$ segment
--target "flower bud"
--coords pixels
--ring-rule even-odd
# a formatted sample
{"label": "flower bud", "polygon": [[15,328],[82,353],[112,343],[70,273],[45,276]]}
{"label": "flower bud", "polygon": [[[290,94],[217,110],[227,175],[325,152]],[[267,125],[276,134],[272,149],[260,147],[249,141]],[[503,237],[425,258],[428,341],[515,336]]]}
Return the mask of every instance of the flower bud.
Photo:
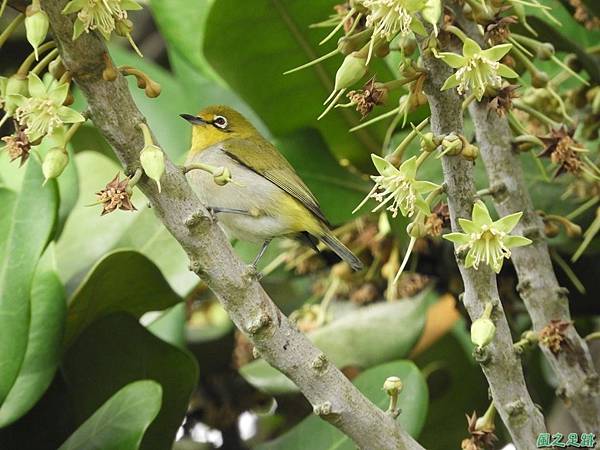
{"label": "flower bud", "polygon": [[554,47],[551,43],[545,42],[537,46],[536,51],[536,57],[542,60],[547,60],[549,59],[554,55],[555,51]]}
{"label": "flower bud", "polygon": [[426,226],[422,220],[416,221],[409,224],[406,229],[407,234],[413,238],[418,239],[427,236],[428,231]]}
{"label": "flower bud", "polygon": [[147,144],[142,150],[140,154],[140,162],[146,175],[157,183],[159,194],[161,191],[160,179],[165,170],[164,152],[159,147],[153,144]]}
{"label": "flower bud", "polygon": [[22,76],[17,73],[8,78],[6,82],[5,100],[4,109],[9,116],[12,116],[17,108],[17,105],[11,95],[19,95],[28,96],[28,83],[27,78]]}
{"label": "flower bud", "polygon": [[49,26],[49,22],[47,14],[39,7],[39,2],[34,1],[33,3],[26,8],[26,17],[24,21],[26,30],[27,41],[32,45],[35,53],[36,59],[38,59],[38,47],[43,43],[46,38]]}
{"label": "flower bud", "polygon": [[470,161],[475,161],[477,158],[479,154],[479,150],[477,146],[476,146],[472,144],[468,143],[462,147],[461,156],[466,159]]}
{"label": "flower bud", "polygon": [[545,221],[544,224],[544,233],[546,237],[551,238],[555,237],[560,233],[560,229],[558,225],[555,222],[551,221]]}
{"label": "flower bud", "polygon": [[225,167],[220,167],[218,171],[214,174],[213,178],[215,183],[220,186],[223,186],[230,182],[231,182],[231,173],[229,169]]}
{"label": "flower bud", "polygon": [[48,66],[48,70],[53,77],[54,79],[58,80],[63,76],[66,71],[66,69],[63,64],[60,56],[59,56],[50,62]]}
{"label": "flower bud", "polygon": [[121,19],[116,21],[115,24],[115,32],[119,35],[124,37],[131,33],[133,29],[133,23],[130,19],[124,18],[126,19]]}
{"label": "flower bud", "polygon": [[386,391],[388,395],[392,396],[393,395],[397,395],[403,388],[403,384],[400,378],[395,376],[391,376],[386,379],[383,385],[382,389]]}
{"label": "flower bud", "polygon": [[489,344],[493,339],[495,334],[496,328],[493,322],[488,318],[478,318],[471,326],[471,341],[479,347],[483,347]]}
{"label": "flower bud", "polygon": [[428,132],[421,135],[420,147],[421,151],[426,152],[431,152],[435,150],[438,146],[440,142],[436,142],[435,136],[432,132]]}
{"label": "flower bud", "polygon": [[156,82],[149,78],[148,77],[145,88],[145,93],[148,98],[155,98],[159,96],[161,92],[161,85]]}
{"label": "flower bud", "polygon": [[443,138],[441,143],[442,149],[442,153],[450,156],[454,156],[459,155],[462,151],[463,145],[462,141],[459,136],[453,133],[447,135]]}
{"label": "flower bud", "polygon": [[357,82],[365,75],[367,71],[366,58],[359,56],[358,52],[354,52],[347,56],[346,56],[342,64],[336,72],[335,83],[335,89],[336,91],[350,87]]}
{"label": "flower bud", "polygon": [[549,77],[546,73],[541,71],[537,71],[537,72],[532,73],[532,86],[536,88],[545,88],[549,81]]}
{"label": "flower bud", "polygon": [[56,147],[49,150],[45,157],[43,161],[42,167],[42,171],[46,181],[56,178],[61,175],[68,163],[69,159],[67,152],[62,148]]}

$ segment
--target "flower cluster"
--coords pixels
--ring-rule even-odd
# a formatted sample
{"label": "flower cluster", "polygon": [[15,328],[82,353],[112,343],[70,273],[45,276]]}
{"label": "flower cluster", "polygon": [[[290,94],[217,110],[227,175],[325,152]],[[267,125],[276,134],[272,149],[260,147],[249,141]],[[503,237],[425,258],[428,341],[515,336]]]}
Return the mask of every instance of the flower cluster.
{"label": "flower cluster", "polygon": [[510,258],[511,254],[510,248],[524,246],[530,244],[531,240],[521,236],[509,235],[521,218],[522,212],[516,212],[493,222],[487,208],[483,202],[477,201],[473,208],[471,220],[459,218],[459,223],[465,233],[456,232],[445,234],[444,238],[456,244],[458,252],[468,250],[465,262],[467,268],[473,267],[477,270],[481,262],[487,264],[494,272],[499,273],[502,267],[504,258]]}

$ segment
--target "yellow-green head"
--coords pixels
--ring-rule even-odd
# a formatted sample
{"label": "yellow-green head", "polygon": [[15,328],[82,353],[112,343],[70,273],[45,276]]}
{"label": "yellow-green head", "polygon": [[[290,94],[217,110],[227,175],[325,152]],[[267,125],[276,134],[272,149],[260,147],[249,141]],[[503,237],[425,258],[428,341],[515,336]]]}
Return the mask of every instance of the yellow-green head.
{"label": "yellow-green head", "polygon": [[241,139],[254,137],[260,135],[256,129],[243,115],[232,108],[224,105],[212,105],[203,109],[195,116],[187,114],[181,114],[181,117],[193,124],[191,152],[193,153],[201,151],[216,144],[232,139]]}

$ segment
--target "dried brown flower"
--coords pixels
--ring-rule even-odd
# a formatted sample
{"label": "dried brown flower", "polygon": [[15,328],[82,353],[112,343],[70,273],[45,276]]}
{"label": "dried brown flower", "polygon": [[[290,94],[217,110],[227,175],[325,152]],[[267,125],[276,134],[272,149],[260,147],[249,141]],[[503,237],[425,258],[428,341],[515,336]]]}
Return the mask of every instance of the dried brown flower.
{"label": "dried brown flower", "polygon": [[567,344],[565,333],[565,331],[573,322],[554,319],[539,332],[539,343],[549,348],[552,353],[556,355],[560,352],[561,348]]}
{"label": "dried brown flower", "polygon": [[515,91],[521,86],[508,84],[497,91],[496,95],[489,100],[488,107],[489,109],[496,112],[500,116],[504,116],[512,107],[512,100],[518,97],[517,93]]}
{"label": "dried brown flower", "polygon": [[379,290],[374,283],[369,282],[362,285],[356,289],[351,292],[350,296],[350,300],[354,303],[361,305],[370,303],[376,300],[380,295]]}
{"label": "dried brown flower", "polygon": [[381,105],[386,102],[388,95],[388,89],[381,83],[376,82],[374,76],[365,84],[361,90],[356,90],[350,91],[347,95],[351,102],[356,106],[356,110],[360,113],[363,118],[369,114],[376,105]]}
{"label": "dried brown flower", "polygon": [[554,175],[556,177],[563,173],[571,173],[577,176],[581,171],[583,164],[579,156],[580,152],[584,151],[572,138],[574,130],[569,130],[565,126],[552,130],[550,135],[539,137],[546,146],[544,150],[537,157],[549,157],[552,162],[559,166]]}
{"label": "dried brown flower", "polygon": [[484,40],[486,41],[489,39],[493,45],[505,43],[510,35],[510,25],[518,23],[518,18],[514,16],[504,16],[496,15],[492,21],[485,26],[485,33]]}
{"label": "dried brown flower", "polygon": [[[342,19],[349,13],[351,9],[350,2],[346,2],[339,4],[333,6],[333,7],[337,15]],[[356,19],[356,14],[349,18],[344,22],[343,27],[346,34],[352,29]],[[355,28],[356,31],[361,31],[365,28],[366,20],[365,14],[360,19],[360,21]]]}
{"label": "dried brown flower", "polygon": [[443,228],[450,226],[450,221],[448,205],[444,203],[440,203],[434,208],[432,212],[425,220],[425,225],[428,235],[435,237],[440,236],[442,232]]}
{"label": "dried brown flower", "polygon": [[121,182],[119,178],[118,172],[114,179],[107,184],[106,187],[97,193],[99,203],[103,205],[101,216],[112,212],[118,209],[131,211],[136,210],[135,206],[131,203],[131,190],[128,186],[130,179],[126,177]]}
{"label": "dried brown flower", "polygon": [[426,287],[428,286],[431,280],[429,276],[418,273],[405,272],[401,276],[399,281],[397,284],[397,298],[408,298],[416,296],[419,293]]}
{"label": "dried brown flower", "polygon": [[26,162],[29,157],[31,148],[31,143],[23,130],[18,126],[12,135],[3,137],[2,139],[6,144],[4,148],[8,153],[11,162],[20,158],[19,168]]}
{"label": "dried brown flower", "polygon": [[498,440],[497,436],[493,432],[493,430],[476,430],[476,423],[478,418],[475,411],[474,411],[471,416],[467,415],[466,416],[468,424],[468,430],[472,437],[463,440],[460,447],[464,450],[487,450],[493,447],[494,443]]}
{"label": "dried brown flower", "polygon": [[600,18],[595,16],[589,12],[585,4],[580,0],[569,0],[570,5],[574,8],[573,16],[577,21],[581,23],[589,30],[600,28]]}

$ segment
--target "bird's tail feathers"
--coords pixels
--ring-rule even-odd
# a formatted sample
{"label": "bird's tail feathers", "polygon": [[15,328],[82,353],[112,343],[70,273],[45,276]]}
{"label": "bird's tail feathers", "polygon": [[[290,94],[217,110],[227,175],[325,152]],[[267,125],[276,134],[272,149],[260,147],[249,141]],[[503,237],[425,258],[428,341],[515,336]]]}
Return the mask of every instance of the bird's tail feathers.
{"label": "bird's tail feathers", "polygon": [[349,264],[353,270],[358,271],[362,270],[364,266],[362,262],[341,242],[332,234],[330,232],[326,232],[318,236],[320,240],[324,243],[343,260]]}

